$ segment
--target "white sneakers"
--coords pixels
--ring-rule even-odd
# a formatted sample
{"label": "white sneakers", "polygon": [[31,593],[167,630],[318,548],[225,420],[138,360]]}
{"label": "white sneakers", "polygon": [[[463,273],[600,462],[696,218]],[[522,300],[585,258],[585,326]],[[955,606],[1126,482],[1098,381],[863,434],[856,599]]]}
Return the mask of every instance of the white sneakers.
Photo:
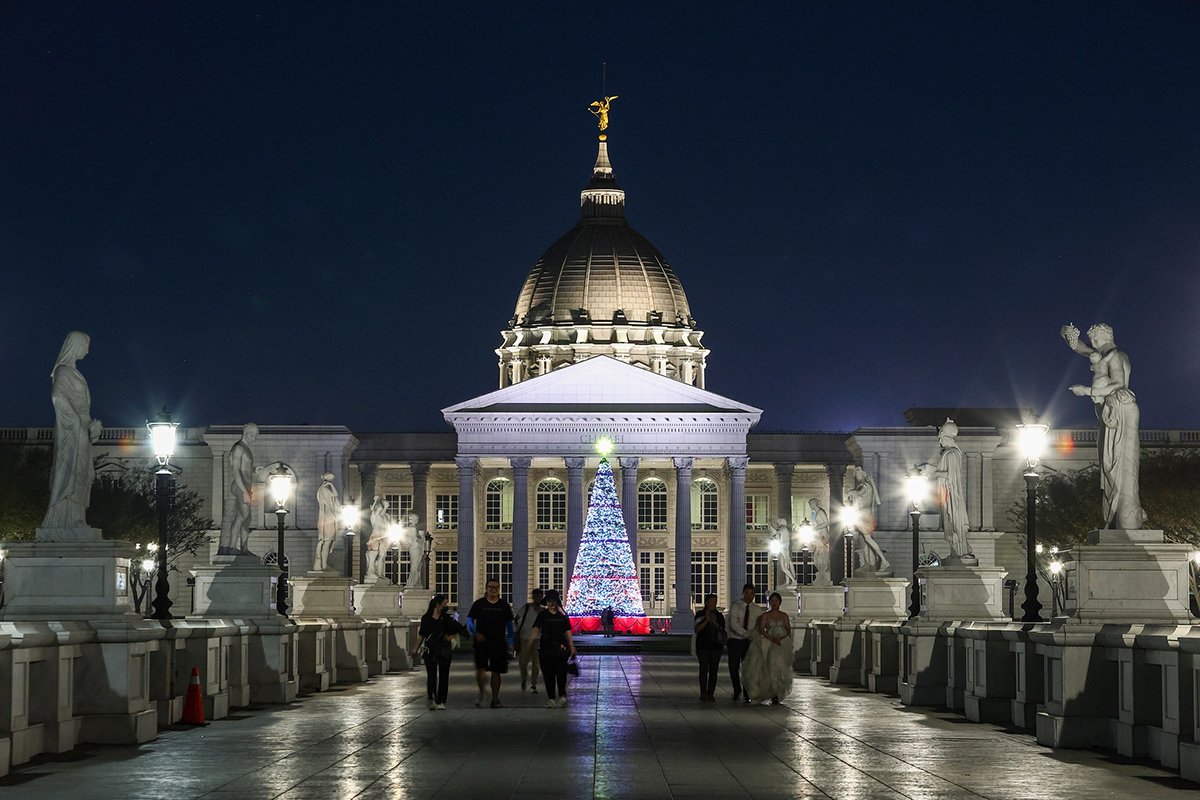
{"label": "white sneakers", "polygon": [[553,699],[547,699],[545,706],[547,708],[554,708],[558,707],[557,701]]}
{"label": "white sneakers", "polygon": [[562,696],[557,700],[558,707],[563,708],[567,707],[568,703],[566,696]]}
{"label": "white sneakers", "polygon": [[430,710],[435,710],[437,704],[433,698],[429,698],[427,701],[427,708]]}
{"label": "white sneakers", "polygon": [[446,710],[446,705],[443,703],[438,703],[436,706],[436,710]]}

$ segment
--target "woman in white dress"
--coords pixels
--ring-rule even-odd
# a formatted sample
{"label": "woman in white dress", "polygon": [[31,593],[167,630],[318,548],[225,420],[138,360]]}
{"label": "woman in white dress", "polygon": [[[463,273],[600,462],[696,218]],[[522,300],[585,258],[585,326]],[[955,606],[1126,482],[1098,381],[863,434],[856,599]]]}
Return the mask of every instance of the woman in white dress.
{"label": "woman in white dress", "polygon": [[793,670],[793,644],[789,616],[780,610],[782,599],[780,593],[774,592],[769,597],[770,609],[759,616],[755,628],[755,634],[747,656],[742,666],[742,681],[749,699],[753,702],[768,700],[773,704],[777,704],[790,692]]}

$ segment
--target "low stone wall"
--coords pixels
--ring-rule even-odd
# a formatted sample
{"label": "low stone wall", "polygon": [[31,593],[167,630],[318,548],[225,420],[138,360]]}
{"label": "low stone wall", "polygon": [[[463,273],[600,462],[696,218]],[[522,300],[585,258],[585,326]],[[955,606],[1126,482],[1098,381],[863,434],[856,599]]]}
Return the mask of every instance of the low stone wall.
{"label": "low stone wall", "polygon": [[294,702],[299,691],[320,691],[337,682],[362,681],[389,668],[388,650],[408,653],[412,629],[408,620],[290,620],[276,615],[241,619],[175,619],[164,623],[127,617],[92,621],[0,621],[0,776],[40,754],[65,752],[83,743],[129,744],[150,741],[161,728],[180,722],[193,668],[198,669],[207,719],[219,719],[241,706]]}

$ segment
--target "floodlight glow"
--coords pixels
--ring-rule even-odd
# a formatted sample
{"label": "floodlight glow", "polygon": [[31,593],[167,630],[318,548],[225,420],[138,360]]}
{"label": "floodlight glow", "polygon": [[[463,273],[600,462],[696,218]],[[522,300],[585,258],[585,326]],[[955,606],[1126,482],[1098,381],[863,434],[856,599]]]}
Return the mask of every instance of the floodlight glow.
{"label": "floodlight glow", "polygon": [[352,531],[360,521],[361,516],[361,512],[357,504],[352,503],[341,506],[340,514],[342,523],[348,530]]}
{"label": "floodlight glow", "polygon": [[806,547],[810,545],[815,537],[815,531],[813,526],[805,519],[798,529],[798,534],[801,541],[802,545]]}
{"label": "floodlight glow", "polygon": [[919,473],[914,473],[907,476],[905,480],[906,492],[909,500],[916,509],[925,501],[929,493],[929,481],[927,477]]}
{"label": "floodlight glow", "polygon": [[600,436],[595,443],[595,449],[602,457],[606,457],[614,450],[614,443],[611,437],[605,436]]}
{"label": "floodlight glow", "polygon": [[1057,554],[1058,550],[1057,546],[1052,546],[1049,548],[1049,552],[1052,556]]}
{"label": "floodlight glow", "polygon": [[294,479],[285,466],[281,463],[271,473],[269,477],[270,492],[280,510],[286,505],[292,491]]}
{"label": "floodlight glow", "polygon": [[150,543],[146,545],[146,549],[150,552],[157,552],[160,546],[156,543]]}
{"label": "floodlight glow", "polygon": [[1039,543],[1035,545],[1035,552],[1040,555],[1043,551],[1043,545]]}
{"label": "floodlight glow", "polygon": [[1061,573],[1063,566],[1062,562],[1058,560],[1054,560],[1050,562],[1049,567],[1050,573],[1055,576],[1059,575]]}
{"label": "floodlight glow", "polygon": [[174,455],[176,444],[176,434],[179,423],[172,420],[171,416],[164,407],[154,422],[147,422],[152,449],[160,466],[166,466],[170,459]]}
{"label": "floodlight glow", "polygon": [[854,507],[846,505],[842,507],[839,512],[839,521],[846,530],[856,530],[860,520],[860,514]]}
{"label": "floodlight glow", "polygon": [[1044,424],[1029,423],[1017,426],[1018,436],[1018,447],[1021,453],[1031,468],[1037,466],[1047,446],[1049,426]]}
{"label": "floodlight glow", "polygon": [[152,572],[155,568],[156,565],[154,559],[147,558],[142,561],[142,570],[145,572]]}

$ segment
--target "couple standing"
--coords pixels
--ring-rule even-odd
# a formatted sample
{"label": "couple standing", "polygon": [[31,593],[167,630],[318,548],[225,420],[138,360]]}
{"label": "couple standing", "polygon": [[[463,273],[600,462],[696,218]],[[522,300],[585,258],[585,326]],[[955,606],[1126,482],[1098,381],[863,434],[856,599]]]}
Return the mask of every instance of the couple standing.
{"label": "couple standing", "polygon": [[768,700],[775,705],[790,692],[793,668],[793,652],[790,621],[787,614],[780,610],[782,596],[774,591],[769,598],[770,609],[765,610],[755,602],[755,586],[747,582],[740,598],[730,606],[728,624],[716,607],[716,595],[706,596],[705,607],[696,615],[697,653],[700,663],[701,699],[711,702],[714,698],[721,650],[719,640],[724,637],[729,655],[729,671],[735,702],[742,698],[746,704]]}

